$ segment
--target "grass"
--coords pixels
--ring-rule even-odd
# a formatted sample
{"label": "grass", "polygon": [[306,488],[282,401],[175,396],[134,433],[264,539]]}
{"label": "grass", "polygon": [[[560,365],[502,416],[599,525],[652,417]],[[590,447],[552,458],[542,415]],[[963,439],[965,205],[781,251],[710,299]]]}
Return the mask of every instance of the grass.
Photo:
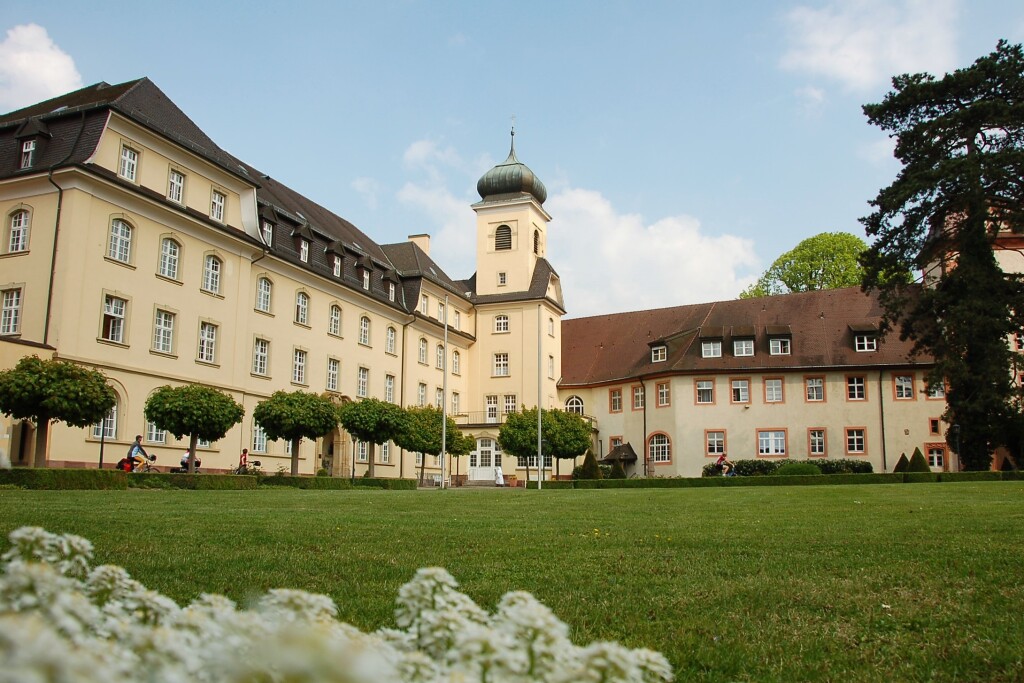
{"label": "grass", "polygon": [[121,564],[146,585],[185,603],[203,592],[218,592],[242,601],[269,588],[286,586],[328,594],[339,604],[340,618],[367,630],[390,624],[397,589],[421,566],[445,566],[480,605],[489,609],[508,589],[530,590],[571,626],[577,643],[608,638],[665,652],[683,681],[1020,681],[1024,676],[1021,643],[1024,638],[1024,481],[886,486],[550,491],[158,491],[0,491],[0,534],[26,524],[83,535],[95,542],[97,563]]}

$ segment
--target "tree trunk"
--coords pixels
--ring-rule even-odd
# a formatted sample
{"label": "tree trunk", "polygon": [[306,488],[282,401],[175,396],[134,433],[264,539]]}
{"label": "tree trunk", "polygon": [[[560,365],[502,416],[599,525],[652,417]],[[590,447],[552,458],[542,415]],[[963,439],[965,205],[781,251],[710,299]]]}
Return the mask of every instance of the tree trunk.
{"label": "tree trunk", "polygon": [[301,440],[301,437],[292,438],[291,449],[291,475],[296,477],[299,473],[299,448]]}
{"label": "tree trunk", "polygon": [[375,477],[375,452],[377,444],[372,442],[370,442],[368,449],[368,477],[373,478]]}
{"label": "tree trunk", "polygon": [[420,466],[419,481],[419,485],[423,485],[424,480],[425,458],[426,454],[421,452],[420,455],[421,464]]}
{"label": "tree trunk", "polygon": [[455,459],[456,467],[455,480],[458,481],[459,471],[459,464],[460,458],[458,457],[453,458]]}
{"label": "tree trunk", "polygon": [[190,436],[189,451],[189,455],[187,469],[188,473],[195,473],[196,467],[195,463],[196,455],[196,451],[198,438],[196,433],[192,433]]}
{"label": "tree trunk", "polygon": [[34,459],[33,466],[37,468],[43,468],[47,467],[47,452],[48,436],[50,421],[49,417],[39,416],[36,426]]}

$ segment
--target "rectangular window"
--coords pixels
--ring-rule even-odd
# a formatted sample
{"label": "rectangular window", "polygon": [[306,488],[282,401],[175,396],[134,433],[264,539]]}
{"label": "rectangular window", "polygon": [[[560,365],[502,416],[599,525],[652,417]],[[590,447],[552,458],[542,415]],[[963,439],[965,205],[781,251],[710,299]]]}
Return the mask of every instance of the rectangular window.
{"label": "rectangular window", "polygon": [[163,239],[161,243],[161,252],[158,273],[162,276],[177,281],[180,250],[178,243],[171,239]]}
{"label": "rectangular window", "polygon": [[435,368],[444,370],[445,358],[445,353],[444,346],[439,344],[436,348],[435,357]]}
{"label": "rectangular window", "polygon": [[368,450],[368,442],[363,441],[359,441],[356,445],[357,457],[357,461],[362,462],[368,462],[369,458],[368,457],[369,448]]}
{"label": "rectangular window", "polygon": [[444,394],[442,388],[435,388],[435,399],[434,406],[439,409],[443,408],[444,402]]}
{"label": "rectangular window", "polygon": [[362,270],[362,284],[364,290],[369,290],[371,285],[371,272],[367,269]]}
{"label": "rectangular window", "polygon": [[116,438],[118,413],[118,407],[116,403],[111,409],[106,416],[93,426],[92,434],[93,438],[100,439],[112,439]]}
{"label": "rectangular window", "polygon": [[389,354],[395,354],[396,342],[396,330],[392,327],[388,327],[386,333],[386,342],[385,351]]}
{"label": "rectangular window", "polygon": [[202,289],[210,293],[218,294],[220,290],[221,262],[216,256],[211,255],[207,255],[204,261],[204,269]]}
{"label": "rectangular window", "polygon": [[154,325],[153,350],[161,353],[170,354],[173,352],[173,336],[174,330],[175,314],[165,310],[157,309],[155,314]]}
{"label": "rectangular window", "polygon": [[437,311],[438,311],[437,315],[437,319],[442,322],[446,322],[445,311],[445,307],[444,303],[440,302],[439,301]]}
{"label": "rectangular window", "polygon": [[695,382],[696,392],[696,404],[714,404],[714,380],[698,380]]}
{"label": "rectangular window", "polygon": [[611,413],[622,412],[622,393],[621,389],[612,389],[609,393],[609,409]]}
{"label": "rectangular window", "polygon": [[721,341],[702,341],[702,358],[716,358],[721,357],[721,348],[722,344]]}
{"label": "rectangular window", "polygon": [[172,169],[169,174],[168,189],[167,198],[172,201],[180,204],[183,203],[183,195],[185,180],[185,176],[180,172]]}
{"label": "rectangular window", "polygon": [[504,396],[504,410],[505,414],[510,414],[516,412],[518,407],[517,395],[513,394],[509,394]]}
{"label": "rectangular window", "polygon": [[360,317],[359,344],[368,346],[370,341],[370,320],[367,316]]}
{"label": "rectangular window", "polygon": [[309,296],[304,292],[299,292],[296,294],[295,305],[295,314],[294,321],[299,324],[304,325],[308,325],[308,312]]}
{"label": "rectangular window", "polygon": [[780,378],[769,378],[764,380],[765,402],[768,403],[782,402],[784,400],[783,387],[783,380]]}
{"label": "rectangular window", "polygon": [[927,395],[929,399],[945,400],[945,387],[944,383],[939,383],[934,385],[929,385]]}
{"label": "rectangular window", "polygon": [[866,400],[866,382],[864,376],[851,376],[847,378],[847,399],[852,401],[855,400]]}
{"label": "rectangular window", "polygon": [[219,222],[224,222],[224,217],[226,201],[226,195],[216,190],[213,190],[211,200],[210,218]]}
{"label": "rectangular window", "polygon": [[159,429],[155,423],[147,421],[146,430],[146,441],[152,443],[166,443],[167,438],[167,434],[166,430]]}
{"label": "rectangular window", "polygon": [[461,313],[457,310],[453,310],[453,316],[452,327],[457,330],[459,330],[461,325]]}
{"label": "rectangular window", "polygon": [[417,405],[423,408],[426,404],[427,387],[425,383],[419,383],[417,389]]}
{"label": "rectangular window", "polygon": [[735,379],[731,381],[731,399],[732,403],[749,403],[749,380],[743,379]]}
{"label": "rectangular window", "polygon": [[427,315],[429,310],[429,299],[427,295],[421,295],[420,306],[420,311],[423,315]]}
{"label": "rectangular window", "polygon": [[609,439],[609,446],[611,450],[623,444],[623,438],[620,436],[610,436]]}
{"label": "rectangular window", "polygon": [[945,448],[934,446],[928,448],[928,455],[927,455],[929,467],[940,469],[944,468],[944,460]]}
{"label": "rectangular window", "polygon": [[124,263],[130,263],[131,253],[132,227],[125,222],[115,218],[111,223],[110,237],[108,249],[108,257],[117,261]]}
{"label": "rectangular window", "polygon": [[855,336],[855,350],[858,352],[871,352],[877,350],[877,338],[875,335],[859,334]]}
{"label": "rectangular window", "polygon": [[651,362],[663,362],[667,360],[667,347],[663,346],[656,346],[651,349]]}
{"label": "rectangular window", "polygon": [[3,290],[2,307],[0,311],[0,334],[7,335],[19,334],[20,330],[22,291],[20,288]]}
{"label": "rectangular window", "polygon": [[456,415],[460,413],[460,396],[458,392],[453,392],[451,399],[451,409],[452,413]]}
{"label": "rectangular window", "polygon": [[259,424],[254,422],[253,427],[252,452],[257,453],[266,453],[267,449],[267,437],[265,432]]}
{"label": "rectangular window", "polygon": [[760,455],[778,455],[782,456],[786,455],[786,432],[783,430],[758,430],[758,451]]}
{"label": "rectangular window", "polygon": [[382,464],[390,464],[390,442],[384,442],[380,448],[380,455],[379,462]]}
{"label": "rectangular window", "polygon": [[507,276],[505,272],[499,272],[497,275],[498,283],[497,281],[498,286],[505,286],[507,283]]}
{"label": "rectangular window", "polygon": [[269,313],[271,308],[271,299],[272,285],[269,279],[265,277],[260,277],[257,282],[256,310],[267,313]]}
{"label": "rectangular window", "polygon": [[385,391],[384,398],[385,402],[394,403],[395,376],[389,374],[385,376]]}
{"label": "rectangular window", "polygon": [[706,431],[706,455],[720,455],[725,453],[725,431]]}
{"label": "rectangular window", "polygon": [[341,332],[341,308],[336,305],[331,305],[329,312],[329,322],[328,331],[331,336],[340,336]]}
{"label": "rectangular window", "polygon": [[498,423],[498,395],[487,395],[485,400],[486,404],[486,419],[487,423]]}
{"label": "rectangular window", "polygon": [[643,386],[634,386],[632,389],[632,406],[633,410],[642,410],[645,406],[645,395]]}
{"label": "rectangular window", "polygon": [[359,367],[357,375],[357,396],[363,398],[368,397],[368,380],[369,372],[368,368],[363,367]]}
{"label": "rectangular window", "polygon": [[307,263],[309,259],[309,242],[304,239],[300,239],[299,250],[299,254],[301,262]]}
{"label": "rectangular window", "polygon": [[393,302],[395,301],[396,291],[396,287],[394,283],[389,283],[389,300]]}
{"label": "rectangular window", "polygon": [[808,454],[812,457],[820,457],[826,455],[826,433],[824,428],[813,428],[808,430]]}
{"label": "rectangular window", "polygon": [[553,355],[549,355],[547,365],[548,371],[547,375],[549,379],[554,379],[555,365],[555,360]]}
{"label": "rectangular window", "polygon": [[127,146],[122,146],[121,151],[120,161],[118,174],[130,181],[135,182],[136,180],[138,160],[138,152]]}
{"label": "rectangular window", "polygon": [[894,377],[894,386],[895,398],[898,400],[910,400],[914,399],[913,376],[907,375],[899,375]]}
{"label": "rectangular window", "polygon": [[125,337],[125,321],[127,301],[123,299],[106,294],[104,301],[104,310],[102,332],[102,338],[108,341],[119,343],[124,343]]}
{"label": "rectangular window", "polygon": [[865,454],[865,428],[846,428],[846,449],[848,454]]}
{"label": "rectangular window", "polygon": [[22,169],[31,168],[34,162],[34,159],[36,147],[36,140],[25,140],[22,145],[22,150],[20,168]]}
{"label": "rectangular window", "polygon": [[770,347],[770,355],[791,355],[791,340],[786,338],[774,338],[769,341]]}
{"label": "rectangular window", "polygon": [[273,236],[273,226],[270,222],[264,221],[262,224],[262,230],[261,232],[264,244],[269,247],[272,246]]}
{"label": "rectangular window", "polygon": [[510,372],[509,365],[509,357],[508,353],[496,353],[494,356],[494,361],[493,374],[497,377],[502,377],[509,376]]}
{"label": "rectangular window", "polygon": [[819,402],[824,401],[824,377],[805,377],[806,397],[807,402]]}
{"label": "rectangular window", "polygon": [[754,339],[740,339],[733,341],[734,347],[734,356],[754,356]]}
{"label": "rectangular window", "polygon": [[341,277],[342,273],[342,261],[341,257],[335,254],[332,259],[332,272],[333,276],[337,277]]}
{"label": "rectangular window", "polygon": [[8,253],[14,253],[27,251],[28,247],[29,221],[30,212],[22,210],[12,214],[10,218],[10,227],[8,243]]}
{"label": "rectangular window", "polygon": [[205,322],[200,322],[200,329],[198,359],[205,362],[214,363],[216,360],[216,346],[217,326],[213,324]]}
{"label": "rectangular window", "polygon": [[326,389],[329,391],[338,391],[338,386],[340,370],[340,360],[333,358],[329,358],[327,362],[327,368]]}
{"label": "rectangular window", "polygon": [[657,384],[657,403],[658,407],[662,407],[669,406],[671,397],[670,390],[670,383],[666,382]]}
{"label": "rectangular window", "polygon": [[257,338],[254,343],[252,373],[263,376],[267,375],[269,352],[269,340]]}

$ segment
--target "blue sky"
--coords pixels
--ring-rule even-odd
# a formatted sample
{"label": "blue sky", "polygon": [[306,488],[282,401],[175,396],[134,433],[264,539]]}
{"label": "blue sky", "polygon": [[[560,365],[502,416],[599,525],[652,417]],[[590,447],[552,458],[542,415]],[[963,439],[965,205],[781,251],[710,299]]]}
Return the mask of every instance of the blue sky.
{"label": "blue sky", "polygon": [[733,298],[781,253],[820,231],[845,231],[864,236],[857,219],[870,211],[867,202],[898,173],[887,138],[867,124],[859,106],[882,99],[892,74],[921,71],[942,74],[993,50],[999,37],[1024,42],[1024,4],[1019,0],[868,0],[783,2],[531,1],[513,3],[420,1],[245,3],[213,2],[103,2],[6,0],[0,8],[0,112],[100,81],[117,83],[147,75],[222,147],[351,221],[379,243],[397,242],[416,232],[432,234],[432,256],[456,279],[473,273],[475,181],[508,153],[510,118],[515,115],[517,154],[549,187],[550,234],[548,256],[562,277],[569,317]]}

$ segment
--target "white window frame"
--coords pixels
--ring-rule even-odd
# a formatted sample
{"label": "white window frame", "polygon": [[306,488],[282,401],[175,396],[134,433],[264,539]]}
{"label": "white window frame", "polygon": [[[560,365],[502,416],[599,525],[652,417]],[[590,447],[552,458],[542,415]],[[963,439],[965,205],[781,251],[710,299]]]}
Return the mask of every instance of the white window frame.
{"label": "white window frame", "polygon": [[33,139],[31,140],[26,140],[22,143],[21,150],[20,169],[25,169],[30,168],[34,165],[35,154],[37,146],[37,141]]}
{"label": "white window frame", "polygon": [[808,430],[808,452],[809,456],[826,456],[826,431],[824,428],[812,428]]}
{"label": "white window frame", "polygon": [[116,439],[118,424],[119,400],[117,400],[105,417],[93,425],[92,430],[92,438],[99,439],[109,440]]}
{"label": "white window frame", "polygon": [[309,258],[309,241],[303,238],[300,238],[299,255],[301,261],[308,264]]}
{"label": "white window frame", "polygon": [[667,359],[667,346],[656,346],[651,348],[651,362],[665,362]]}
{"label": "white window frame", "polygon": [[20,333],[20,327],[22,316],[21,312],[22,304],[22,288],[18,287],[3,290],[2,295],[2,309],[0,309],[0,334],[5,335],[15,335]]}
{"label": "white window frame", "polygon": [[270,341],[264,338],[257,337],[254,341],[253,352],[252,373],[261,376],[268,376],[269,360]]}
{"label": "white window frame", "polygon": [[271,313],[271,307],[273,283],[269,278],[262,276],[257,279],[256,303],[255,310],[266,313]]}
{"label": "white window frame", "polygon": [[421,338],[418,340],[417,355],[418,364],[427,365],[428,342],[425,338]]}
{"label": "white window frame", "polygon": [[325,386],[327,390],[337,392],[339,387],[340,369],[340,360],[336,358],[328,358],[327,363],[327,374]]}
{"label": "white window frame", "polygon": [[654,434],[649,439],[648,443],[649,461],[655,463],[666,463],[671,462],[671,442],[668,436],[664,434]]}
{"label": "white window frame", "polygon": [[305,291],[297,291],[295,299],[295,305],[294,322],[301,325],[308,326],[309,296]]}
{"label": "white window frame", "polygon": [[167,440],[167,430],[159,429],[155,423],[147,421],[146,426],[146,441],[149,443],[155,443],[164,444]]}
{"label": "white window frame", "polygon": [[359,344],[366,346],[370,345],[371,322],[368,316],[363,315],[360,319],[359,336]]}
{"label": "white window frame", "polygon": [[133,227],[127,222],[121,219],[113,219],[111,222],[107,256],[112,260],[127,264],[131,264],[132,250]]}
{"label": "white window frame", "polygon": [[7,253],[19,253],[28,251],[30,224],[31,220],[29,211],[23,209],[14,211],[10,215],[8,223],[8,228]]}
{"label": "white window frame", "polygon": [[362,282],[364,290],[369,290],[371,285],[371,274],[369,269],[363,269],[362,274]]}
{"label": "white window frame", "polygon": [[388,373],[385,377],[385,387],[384,400],[390,403],[394,403],[395,376]]}
{"label": "white window frame", "polygon": [[426,406],[426,400],[427,384],[420,382],[417,386],[417,406],[422,407]]}
{"label": "white window frame", "polygon": [[504,397],[504,412],[506,415],[518,412],[517,411],[519,406],[518,399],[516,394],[506,394]]}
{"label": "white window frame", "polygon": [[336,254],[332,254],[332,273],[334,277],[341,277],[342,273],[342,260],[340,256]]}
{"label": "white window frame", "polygon": [[139,152],[127,145],[122,144],[121,148],[118,175],[134,183],[137,179],[137,175],[139,158]]}
{"label": "white window frame", "polygon": [[914,379],[912,375],[896,375],[894,378],[894,395],[896,400],[911,400],[915,398],[914,393]]}
{"label": "white window frame", "polygon": [[161,250],[158,271],[159,275],[166,278],[177,281],[179,278],[179,271],[181,248],[180,244],[175,240],[171,238],[163,238],[161,241]]}
{"label": "white window frame", "polygon": [[657,397],[657,403],[658,407],[665,407],[670,405],[671,401],[671,393],[670,382],[666,381],[664,382],[656,383]]}
{"label": "white window frame", "polygon": [[706,450],[706,455],[721,455],[725,453],[726,435],[725,430],[709,430],[705,432]]}
{"label": "white window frame", "polygon": [[390,281],[389,286],[389,301],[394,302],[396,295],[396,287],[394,283]]}
{"label": "white window frame", "polygon": [[749,392],[750,384],[750,380],[746,379],[734,379],[729,382],[731,390],[730,395],[731,403],[738,404],[750,403],[750,396]]}
{"label": "white window frame", "polygon": [[252,444],[251,453],[267,453],[267,438],[266,433],[260,425],[254,421],[252,429]]}
{"label": "white window frame", "polygon": [[459,392],[452,392],[451,397],[451,408],[452,414],[456,415],[460,413],[460,396]]}
{"label": "white window frame", "polygon": [[857,334],[854,338],[856,352],[872,352],[877,350],[877,336],[873,334]]}
{"label": "white window frame", "polygon": [[848,401],[861,401],[866,400],[866,378],[863,376],[848,376],[846,379],[847,391],[846,395]]}
{"label": "white window frame", "polygon": [[217,330],[218,326],[214,323],[207,321],[201,321],[199,328],[199,342],[197,352],[197,359],[202,362],[209,363],[216,363],[216,352]]}
{"label": "white window frame", "polygon": [[202,287],[203,291],[213,294],[220,294],[222,262],[215,254],[207,254],[204,259],[203,280]]}
{"label": "white window frame", "polygon": [[452,354],[452,375],[461,375],[461,355],[458,350],[454,350]]}
{"label": "white window frame", "polygon": [[328,333],[333,336],[341,336],[342,308],[336,304],[331,304],[329,311],[329,320]]}
{"label": "white window frame", "polygon": [[152,349],[158,353],[169,354],[173,354],[174,350],[174,329],[176,316],[174,312],[163,309],[157,308],[154,315],[154,328]]}
{"label": "white window frame", "polygon": [[702,341],[701,346],[703,358],[719,358],[722,354],[722,342],[719,340],[713,340],[709,341]]}
{"label": "white window frame", "polygon": [[445,363],[445,350],[443,344],[437,344],[436,349],[435,367],[443,371]]}
{"label": "white window frame", "polygon": [[308,356],[307,350],[295,348],[293,351],[293,363],[291,380],[293,384],[306,385],[306,372]]}
{"label": "white window frame", "polygon": [[444,404],[444,393],[443,388],[437,387],[435,390],[435,397],[434,406],[439,409],[443,408]]}
{"label": "white window frame", "polygon": [[824,377],[807,377],[805,380],[805,397],[807,402],[823,402],[825,397]]}
{"label": "white window frame", "polygon": [[421,295],[420,304],[420,311],[425,317],[428,313],[429,309],[429,300],[428,296],[424,294],[425,295]]}
{"label": "white window frame", "polygon": [[[714,380],[696,380],[696,403],[700,405],[709,405],[714,403]],[[702,400],[706,397],[707,400]]]}
{"label": "white window frame", "polygon": [[632,405],[633,410],[642,410],[645,406],[645,391],[643,385],[631,387]]}
{"label": "white window frame", "polygon": [[385,352],[392,355],[396,353],[396,343],[397,333],[394,327],[388,326],[386,333],[386,339]]}
{"label": "white window frame", "polygon": [[497,315],[494,319],[494,333],[499,334],[507,333],[510,331],[509,324],[509,317],[506,315]]}
{"label": "white window frame", "polygon": [[866,430],[863,428],[846,428],[846,452],[850,454],[862,454],[866,453]]}
{"label": "white window frame", "polygon": [[170,201],[180,204],[184,203],[185,174],[173,168],[169,170],[167,197]]}
{"label": "white window frame", "polygon": [[769,341],[770,351],[770,355],[776,356],[779,355],[791,355],[791,340],[787,338],[771,338]]}
{"label": "white window frame", "polygon": [[758,443],[758,455],[784,456],[788,453],[787,434],[785,430],[775,430],[768,429],[757,431]]}
{"label": "white window frame", "polygon": [[214,220],[223,223],[225,214],[226,200],[227,198],[225,194],[217,190],[212,190],[210,216]]}
{"label": "white window frame", "polygon": [[101,338],[107,341],[124,345],[126,339],[128,302],[126,299],[105,293]]}
{"label": "white window frame", "polygon": [[927,458],[928,464],[930,468],[944,468],[945,462],[945,449],[939,446],[932,446],[928,448]]}
{"label": "white window frame", "polygon": [[357,397],[364,398],[368,396],[369,372],[368,368],[360,366],[357,371]]}
{"label": "white window frame", "polygon": [[755,355],[754,350],[754,339],[733,339],[733,355],[736,357],[750,357]]}
{"label": "white window frame", "polygon": [[609,411],[612,413],[617,413],[622,412],[623,408],[622,389],[613,389],[609,391]]}
{"label": "white window frame", "polygon": [[573,395],[568,398],[565,403],[565,411],[571,413],[579,415],[584,415],[584,402],[582,398],[576,395]]}
{"label": "white window frame", "polygon": [[784,381],[780,378],[764,378],[765,403],[780,403],[784,401]]}
{"label": "white window frame", "polygon": [[273,224],[268,221],[263,221],[262,224],[261,234],[264,244],[269,247],[272,246],[273,238]]}
{"label": "white window frame", "polygon": [[498,377],[506,377],[510,376],[509,354],[506,352],[500,352],[493,355],[493,376]]}

